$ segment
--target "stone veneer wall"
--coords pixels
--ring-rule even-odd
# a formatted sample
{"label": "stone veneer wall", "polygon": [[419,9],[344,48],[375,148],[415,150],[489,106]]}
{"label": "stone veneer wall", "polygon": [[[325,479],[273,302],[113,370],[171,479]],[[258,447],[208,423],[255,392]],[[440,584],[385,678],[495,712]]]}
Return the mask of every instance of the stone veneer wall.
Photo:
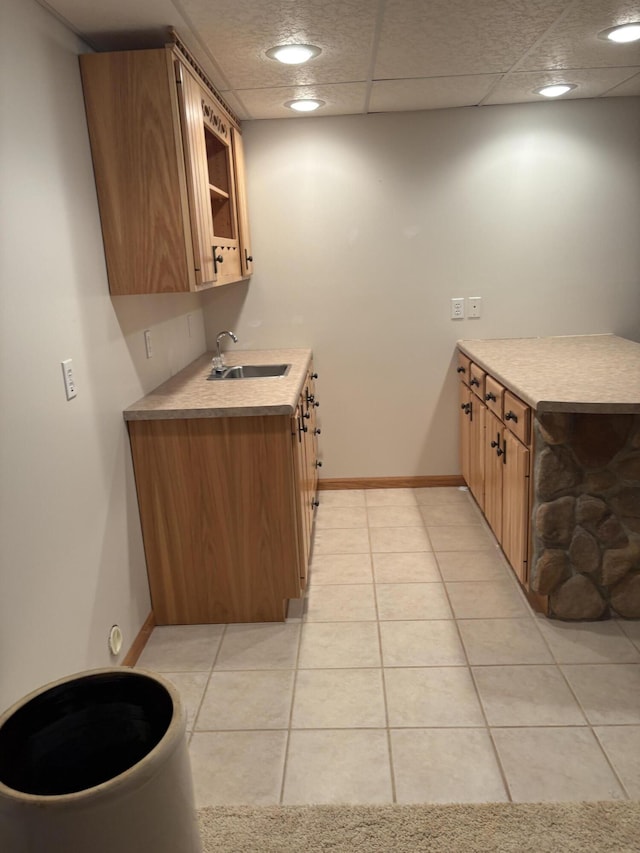
{"label": "stone veneer wall", "polygon": [[547,413],[538,415],[534,423],[535,434],[533,530],[534,542],[532,589],[549,597],[549,615],[565,620],[598,619],[615,615],[631,618],[640,618],[640,415],[614,415]]}

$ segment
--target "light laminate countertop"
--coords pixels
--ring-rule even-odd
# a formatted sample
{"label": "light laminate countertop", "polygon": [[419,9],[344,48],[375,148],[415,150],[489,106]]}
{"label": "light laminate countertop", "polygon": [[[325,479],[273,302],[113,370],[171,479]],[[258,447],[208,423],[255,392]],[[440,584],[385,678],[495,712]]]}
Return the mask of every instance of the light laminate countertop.
{"label": "light laminate countertop", "polygon": [[602,413],[640,413],[640,344],[612,335],[594,335],[536,338],[480,340],[460,340],[457,345],[461,351],[538,412],[556,411]]}
{"label": "light laminate countertop", "polygon": [[311,358],[311,349],[288,349],[243,351],[232,349],[225,353],[226,366],[245,364],[292,364],[287,376],[236,380],[220,380],[208,381],[213,353],[206,353],[124,411],[125,420],[173,419],[227,417],[290,414],[294,413]]}

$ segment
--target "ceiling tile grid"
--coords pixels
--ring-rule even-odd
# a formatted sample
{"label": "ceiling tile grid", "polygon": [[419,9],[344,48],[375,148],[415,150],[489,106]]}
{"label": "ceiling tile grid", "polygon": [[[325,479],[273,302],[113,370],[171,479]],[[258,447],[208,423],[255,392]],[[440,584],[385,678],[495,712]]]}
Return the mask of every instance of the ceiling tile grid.
{"label": "ceiling tile grid", "polygon": [[[507,76],[496,86],[484,103],[488,105],[535,101],[548,101],[548,99],[534,91],[539,88],[559,81],[558,76],[548,71],[517,72]],[[572,69],[569,82],[577,84],[577,88],[564,96],[564,100],[588,97],[593,98],[601,96],[614,87],[628,80],[633,71],[629,69]]]}
{"label": "ceiling tile grid", "polygon": [[370,112],[410,111],[478,105],[502,76],[497,74],[480,74],[468,76],[425,78],[406,80],[396,80],[374,81],[371,92],[369,107]]}

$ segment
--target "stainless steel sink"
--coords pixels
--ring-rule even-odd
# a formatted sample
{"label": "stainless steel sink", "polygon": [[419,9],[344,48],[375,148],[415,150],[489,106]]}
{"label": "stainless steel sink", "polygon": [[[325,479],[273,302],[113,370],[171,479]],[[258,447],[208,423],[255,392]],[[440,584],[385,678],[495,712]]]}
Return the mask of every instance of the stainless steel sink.
{"label": "stainless steel sink", "polygon": [[224,368],[222,372],[212,371],[208,378],[210,380],[251,379],[252,378],[280,378],[286,376],[291,368],[291,364],[271,364],[267,365],[243,365],[231,366]]}

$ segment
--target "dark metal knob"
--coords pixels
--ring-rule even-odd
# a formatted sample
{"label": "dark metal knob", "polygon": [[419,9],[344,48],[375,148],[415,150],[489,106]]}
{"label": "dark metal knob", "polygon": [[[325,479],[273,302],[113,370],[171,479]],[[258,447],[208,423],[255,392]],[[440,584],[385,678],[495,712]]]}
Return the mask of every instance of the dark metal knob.
{"label": "dark metal knob", "polygon": [[307,412],[302,416],[306,419],[310,419],[311,415],[309,412]]}
{"label": "dark metal knob", "polygon": [[319,500],[315,499],[312,499],[311,503],[311,507],[313,508],[317,508],[320,504]]}
{"label": "dark metal knob", "polygon": [[318,402],[314,400],[313,399],[312,404],[315,408],[319,407],[319,402]]}
{"label": "dark metal knob", "polygon": [[489,445],[493,448],[499,447],[499,442],[495,441],[491,441]]}
{"label": "dark metal knob", "polygon": [[321,433],[321,429],[319,428],[315,428],[313,432],[314,435],[320,435]]}
{"label": "dark metal knob", "polygon": [[474,385],[479,387],[480,381],[475,377],[470,380],[470,385]]}
{"label": "dark metal knob", "polygon": [[311,374],[311,378],[313,379],[317,379],[318,378],[318,374],[314,372],[314,373]]}
{"label": "dark metal knob", "polygon": [[247,263],[249,263],[253,262],[253,256],[247,254],[247,250],[245,248],[245,258]]}
{"label": "dark metal knob", "polygon": [[490,401],[496,401],[496,397],[492,392],[488,392],[485,396],[485,400]]}
{"label": "dark metal knob", "polygon": [[465,373],[466,371],[465,367],[459,366],[457,368],[457,373]]}
{"label": "dark metal knob", "polygon": [[215,258],[216,262],[221,264],[222,263],[224,262],[224,257],[221,255],[217,255]]}
{"label": "dark metal knob", "polygon": [[315,463],[315,467],[317,468],[322,467],[322,461],[318,460],[316,460]]}
{"label": "dark metal knob", "polygon": [[307,393],[307,402],[309,405],[313,405],[315,400],[315,399],[314,395],[311,395]]}
{"label": "dark metal knob", "polygon": [[497,457],[498,456],[500,456],[504,454],[505,452],[503,448],[498,447],[496,450]]}
{"label": "dark metal knob", "polygon": [[516,423],[518,422],[518,418],[516,414],[511,411],[509,411],[505,416],[505,420],[513,420],[515,424]]}

